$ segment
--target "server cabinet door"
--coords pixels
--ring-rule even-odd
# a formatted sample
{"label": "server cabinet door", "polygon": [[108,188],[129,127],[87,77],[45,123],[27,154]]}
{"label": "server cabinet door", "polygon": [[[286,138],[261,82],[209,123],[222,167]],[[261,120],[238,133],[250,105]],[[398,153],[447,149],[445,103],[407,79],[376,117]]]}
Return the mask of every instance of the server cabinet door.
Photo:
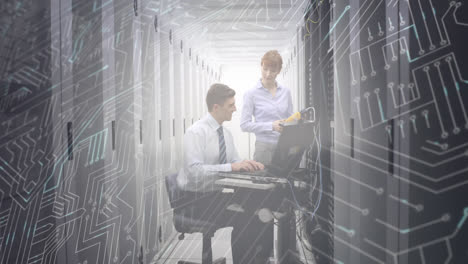
{"label": "server cabinet door", "polygon": [[65,237],[63,233],[58,233],[57,239],[52,239],[47,242],[40,238],[54,235],[66,221],[56,210],[62,208],[55,202],[56,191],[44,192],[44,186],[54,186],[58,180],[58,173],[54,173],[55,161],[63,149],[61,145],[60,94],[60,57],[58,53],[60,36],[58,15],[60,9],[49,2],[33,1],[14,2],[10,1],[0,4],[0,135],[0,242],[0,263],[24,263],[34,260],[45,260],[50,261],[54,258],[65,260],[64,251],[57,253],[50,248],[56,248]]}
{"label": "server cabinet door", "polygon": [[140,177],[143,179],[143,201],[144,223],[142,244],[144,256],[143,262],[150,262],[157,253],[159,248],[158,229],[158,214],[159,188],[163,183],[162,178],[158,169],[159,134],[158,128],[159,118],[159,92],[160,94],[159,75],[158,44],[158,13],[155,11],[156,7],[156,3],[152,1],[141,1],[140,20],[142,31],[142,45],[141,49],[142,63],[141,69],[142,77],[142,121],[140,134],[143,151],[143,164]]}
{"label": "server cabinet door", "polygon": [[[169,25],[162,21],[162,25],[160,36],[160,78],[161,82],[160,97],[161,102],[160,106],[162,124],[161,122],[162,139],[161,143],[162,149],[162,175],[166,175],[174,172],[174,168],[173,164],[175,160],[174,155],[175,138],[173,134],[174,132],[173,126],[174,114],[174,66],[173,44],[174,46],[173,32]],[[171,214],[166,213],[161,216],[160,222],[159,235],[163,244],[167,244],[174,230]],[[160,196],[162,205],[162,212],[171,212],[168,197],[165,191],[162,191]],[[163,185],[160,189],[164,190]],[[163,179],[160,183],[164,183]]]}
{"label": "server cabinet door", "polygon": [[335,140],[333,172],[335,176],[335,226],[339,227],[335,241],[335,257],[342,262],[376,263],[466,263],[466,255],[462,249],[467,236],[465,230],[465,212],[466,202],[459,199],[460,195],[466,192],[466,182],[462,176],[467,167],[464,161],[466,138],[466,97],[463,91],[467,78],[463,75],[466,39],[466,27],[460,24],[460,17],[467,12],[462,3],[423,0],[415,1],[335,1],[333,11],[332,30],[327,31],[327,38],[333,38],[335,97]]}
{"label": "server cabinet door", "polygon": [[174,111],[174,118],[172,121],[174,142],[174,146],[172,150],[174,159],[173,163],[175,171],[182,167],[181,161],[183,157],[182,149],[183,145],[183,115],[185,106],[184,85],[185,87],[184,69],[185,71],[184,62],[184,58],[183,41],[181,37],[176,30],[174,37],[175,38],[174,49],[173,56],[174,54],[174,105],[173,103]]}

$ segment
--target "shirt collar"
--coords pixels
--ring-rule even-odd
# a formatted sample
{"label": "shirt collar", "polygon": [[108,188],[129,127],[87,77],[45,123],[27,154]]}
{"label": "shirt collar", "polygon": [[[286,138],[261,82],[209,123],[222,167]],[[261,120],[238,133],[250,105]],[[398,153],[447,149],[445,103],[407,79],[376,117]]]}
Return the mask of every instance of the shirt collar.
{"label": "shirt collar", "polygon": [[215,130],[217,130],[220,126],[218,122],[216,120],[211,114],[212,113],[208,113],[206,117],[207,122],[209,126]]}
{"label": "shirt collar", "polygon": [[[261,78],[260,78],[257,83],[256,86],[256,88],[260,89],[261,88],[265,89],[266,91],[266,88],[264,88],[262,82],[261,83]],[[278,91],[279,90],[283,89],[282,88],[282,85],[280,84],[276,81]]]}

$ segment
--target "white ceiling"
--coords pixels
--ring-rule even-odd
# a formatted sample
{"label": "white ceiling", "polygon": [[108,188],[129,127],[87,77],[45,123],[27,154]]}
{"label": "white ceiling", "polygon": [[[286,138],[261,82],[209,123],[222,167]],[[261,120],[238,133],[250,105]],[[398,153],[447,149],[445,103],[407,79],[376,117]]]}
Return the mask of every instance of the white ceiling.
{"label": "white ceiling", "polygon": [[287,53],[286,47],[290,47],[298,30],[298,26],[302,25],[304,14],[309,2],[305,0],[217,0],[181,0],[177,1],[172,0],[168,1],[161,1],[159,8],[166,21],[165,26],[178,27],[178,34],[196,44],[192,52],[202,53],[217,65],[232,64],[259,63],[261,57],[267,50],[276,49],[283,54]]}

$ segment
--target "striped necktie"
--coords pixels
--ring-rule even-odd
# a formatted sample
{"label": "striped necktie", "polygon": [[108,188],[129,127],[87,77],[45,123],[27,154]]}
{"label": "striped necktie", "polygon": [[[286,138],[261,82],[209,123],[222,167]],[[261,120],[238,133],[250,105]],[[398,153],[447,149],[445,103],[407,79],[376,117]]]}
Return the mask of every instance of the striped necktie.
{"label": "striped necktie", "polygon": [[217,129],[219,141],[219,162],[220,164],[224,164],[227,163],[226,156],[226,149],[224,137],[223,131],[223,127],[221,126]]}

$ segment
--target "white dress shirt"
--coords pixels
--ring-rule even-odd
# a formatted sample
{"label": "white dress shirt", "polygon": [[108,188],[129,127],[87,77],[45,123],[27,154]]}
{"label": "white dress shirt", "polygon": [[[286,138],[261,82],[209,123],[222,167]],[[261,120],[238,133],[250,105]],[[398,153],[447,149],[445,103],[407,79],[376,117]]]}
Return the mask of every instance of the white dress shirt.
{"label": "white dress shirt", "polygon": [[234,145],[233,136],[227,128],[223,127],[224,136],[226,148],[226,164],[219,164],[219,140],[217,130],[220,126],[209,112],[205,117],[193,124],[186,132],[184,139],[184,167],[178,172],[177,180],[179,187],[189,191],[205,192],[223,189],[220,187],[215,186],[214,182],[217,178],[218,172],[225,172],[232,171],[231,163],[240,162],[241,160]]}

